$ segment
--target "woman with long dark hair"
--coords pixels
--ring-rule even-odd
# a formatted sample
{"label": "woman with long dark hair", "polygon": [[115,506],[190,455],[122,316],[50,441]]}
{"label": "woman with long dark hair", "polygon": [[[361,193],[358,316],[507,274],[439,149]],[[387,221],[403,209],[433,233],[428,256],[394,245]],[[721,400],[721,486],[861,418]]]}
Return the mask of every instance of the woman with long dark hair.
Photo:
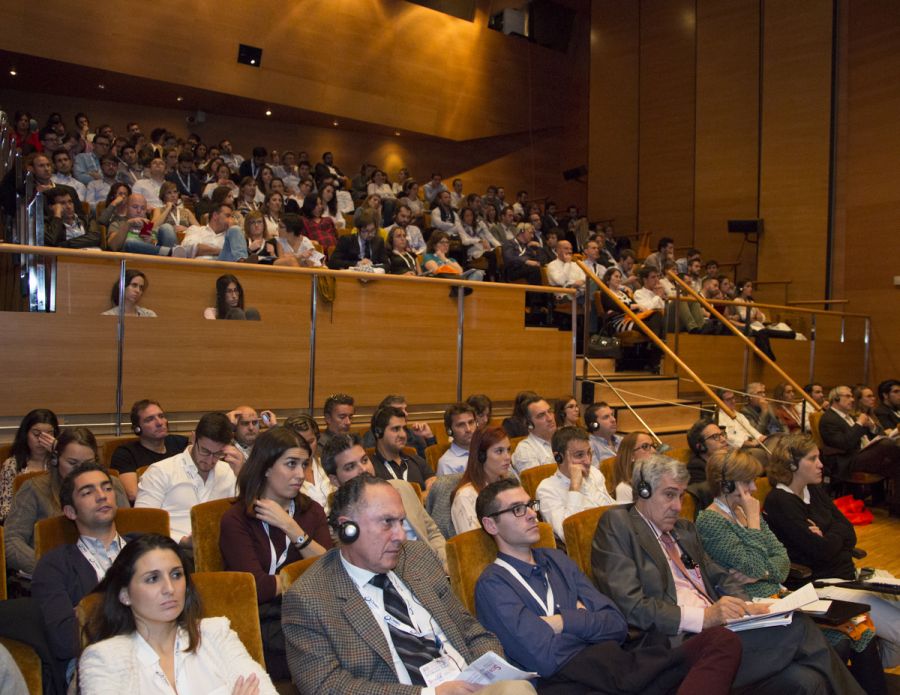
{"label": "woman with long dark hair", "polygon": [[163,692],[198,692],[237,695],[275,695],[276,691],[267,673],[251,657],[225,617],[201,619],[202,607],[179,547],[170,537],[147,533],[126,544],[97,588],[103,599],[88,621],[85,632],[90,642],[79,661],[79,680],[81,691],[93,695],[112,695]]}
{"label": "woman with long dark hair", "polygon": [[[204,309],[204,318],[214,320],[241,320],[249,318],[244,309],[244,292],[241,284],[235,276],[230,274],[225,274],[216,279],[216,306]],[[259,320],[258,312],[254,319]]]}
{"label": "woman with long dark hair", "polygon": [[[143,271],[136,269],[130,268],[126,270],[124,301],[126,316],[149,317],[157,317],[156,312],[138,305],[149,285],[149,281]],[[116,280],[112,287],[110,298],[113,306],[101,315],[119,315],[119,307],[120,281]]]}
{"label": "woman with long dark hair", "polygon": [[657,445],[648,433],[641,431],[633,431],[626,435],[621,442],[617,453],[613,471],[613,482],[615,500],[619,503],[626,503],[633,502],[632,475],[635,462],[646,459],[656,451]]}
{"label": "woman with long dark hair", "polygon": [[281,597],[289,587],[283,584],[279,572],[284,565],[307,557],[320,556],[332,545],[325,513],[320,505],[301,492],[307,467],[312,463],[312,452],[308,443],[288,428],[275,426],[257,437],[249,457],[238,475],[238,499],[221,520],[220,547],[226,570],[249,572],[255,577],[267,670],[277,680],[290,678],[281,628]]}
{"label": "woman with long dark hair", "polygon": [[480,491],[486,486],[503,478],[509,477],[512,464],[509,438],[501,427],[489,427],[475,432],[470,447],[467,465],[459,484],[452,494],[451,515],[457,534],[481,527],[475,509],[475,502]]}
{"label": "woman with long dark hair", "polygon": [[5,460],[0,467],[0,524],[7,518],[13,494],[13,483],[16,476],[21,473],[46,471],[50,466],[59,433],[58,417],[49,409],[35,409],[26,414],[20,423],[11,447],[10,457]]}

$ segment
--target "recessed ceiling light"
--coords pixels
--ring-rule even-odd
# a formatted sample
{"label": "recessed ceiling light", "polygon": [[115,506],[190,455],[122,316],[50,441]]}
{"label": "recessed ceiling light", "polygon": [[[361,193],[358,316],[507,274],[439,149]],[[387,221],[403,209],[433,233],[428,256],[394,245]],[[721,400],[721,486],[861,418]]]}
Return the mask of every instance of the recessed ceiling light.
{"label": "recessed ceiling light", "polygon": [[9,71],[10,76],[16,76],[17,74],[17,72],[15,68],[11,68]]}
{"label": "recessed ceiling light", "polygon": [[336,119],[334,122],[333,120],[333,126],[337,127],[338,125],[339,127],[339,123]]}
{"label": "recessed ceiling light", "polygon": [[251,59],[250,62],[251,65],[255,65],[256,64],[256,60],[255,59]]}
{"label": "recessed ceiling light", "polygon": [[179,96],[176,99],[177,102],[181,102],[183,101],[183,97]]}
{"label": "recessed ceiling light", "polygon": [[104,90],[105,88],[105,84],[101,83],[99,83],[98,86],[99,89]]}
{"label": "recessed ceiling light", "polygon": [[266,116],[270,116],[272,115],[272,111],[268,109],[267,109],[265,113]]}
{"label": "recessed ceiling light", "polygon": [[394,135],[396,136],[400,136],[401,134],[401,132],[399,131],[394,131]]}

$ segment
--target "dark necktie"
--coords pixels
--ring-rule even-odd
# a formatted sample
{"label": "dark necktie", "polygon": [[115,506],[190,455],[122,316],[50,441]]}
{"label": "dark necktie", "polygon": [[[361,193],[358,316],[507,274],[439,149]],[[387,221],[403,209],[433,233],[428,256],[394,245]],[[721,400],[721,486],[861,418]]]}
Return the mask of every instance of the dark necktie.
{"label": "dark necktie", "polygon": [[[388,627],[394,648],[407,670],[413,685],[425,686],[425,682],[421,675],[420,668],[441,655],[435,640],[410,634],[396,627],[393,622],[388,621]],[[395,587],[389,579],[388,574],[376,574],[370,579],[370,584],[382,589],[384,607],[386,612],[397,621],[413,629],[412,623],[405,603]]]}
{"label": "dark necktie", "polygon": [[686,567],[681,557],[681,554],[676,542],[669,532],[661,534],[660,538],[670,559],[680,571],[685,578],[702,597],[712,605],[715,601],[710,598],[702,584],[702,580],[698,581],[695,574]]}
{"label": "dark necktie", "polygon": [[364,245],[364,256],[367,260],[372,258],[371,251],[370,242],[369,240],[365,240]]}

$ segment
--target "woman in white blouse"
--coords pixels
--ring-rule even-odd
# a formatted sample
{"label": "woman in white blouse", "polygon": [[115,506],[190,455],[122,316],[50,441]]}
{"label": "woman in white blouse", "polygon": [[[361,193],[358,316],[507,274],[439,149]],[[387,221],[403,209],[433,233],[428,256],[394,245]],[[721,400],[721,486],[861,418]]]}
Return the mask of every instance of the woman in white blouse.
{"label": "woman in white blouse", "polygon": [[152,222],[154,231],[158,229],[162,224],[169,224],[174,232],[184,232],[189,227],[199,224],[193,213],[185,207],[178,193],[177,186],[168,180],[161,185],[159,195],[163,205],[153,210]]}
{"label": "woman in white blouse", "polygon": [[458,534],[481,527],[475,509],[475,502],[480,491],[489,484],[510,476],[511,460],[510,442],[507,433],[500,427],[489,427],[474,434],[470,447],[467,466],[458,486],[452,494],[451,515],[455,530]]}
{"label": "woman in white blouse", "polygon": [[102,594],[102,601],[88,621],[86,632],[91,644],[82,654],[79,664],[80,691],[94,695],[127,695],[204,693],[210,695],[277,695],[267,673],[248,653],[226,618],[201,618],[202,611],[199,598],[184,565],[179,547],[171,538],[147,533],[127,543],[96,590]]}

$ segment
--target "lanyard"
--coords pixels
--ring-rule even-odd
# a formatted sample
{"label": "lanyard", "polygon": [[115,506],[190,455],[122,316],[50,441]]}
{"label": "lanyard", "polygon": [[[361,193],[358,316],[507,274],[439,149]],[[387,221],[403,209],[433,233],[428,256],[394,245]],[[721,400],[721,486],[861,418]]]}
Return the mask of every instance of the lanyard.
{"label": "lanyard", "polygon": [[191,192],[190,188],[191,178],[190,174],[188,174],[187,182],[183,179],[179,172],[176,169],[175,173],[179,181],[182,185],[186,192],[187,192],[190,196]]}
{"label": "lanyard", "polygon": [[[392,478],[401,480],[408,481],[408,473],[409,467],[405,463],[401,456],[401,461],[399,465],[394,462],[385,458],[384,460],[386,469],[388,473]],[[394,468],[395,465],[402,472],[398,476]]]}
{"label": "lanyard", "polygon": [[[91,565],[97,575],[98,581],[102,581],[105,576],[107,570],[114,560],[115,556],[111,557],[107,553],[103,559],[108,561],[107,567],[103,567],[98,556],[92,548],[80,537],[76,544],[81,553]],[[116,555],[120,551],[124,544],[121,536],[117,534],[115,538],[110,545],[111,549],[114,543],[118,549]]]}
{"label": "lanyard", "polygon": [[[291,544],[290,539],[286,538],[286,544],[284,550],[277,558],[274,544],[271,538],[269,524],[266,522],[262,522],[263,527],[269,541],[271,562],[268,575],[274,575],[279,567],[286,561],[287,555]],[[288,512],[292,518],[295,512],[295,501],[291,500]]]}
{"label": "lanyard", "polygon": [[549,576],[545,577],[547,586],[546,598],[544,602],[514,567],[504,560],[500,558],[495,558],[494,563],[504,568],[512,575],[515,580],[519,582],[538,603],[544,611],[546,616],[552,616],[555,614],[554,598],[552,587],[549,580]]}
{"label": "lanyard", "polygon": [[718,508],[722,510],[728,517],[732,519],[737,523],[736,516],[732,510],[721,498],[717,497],[714,501]]}

